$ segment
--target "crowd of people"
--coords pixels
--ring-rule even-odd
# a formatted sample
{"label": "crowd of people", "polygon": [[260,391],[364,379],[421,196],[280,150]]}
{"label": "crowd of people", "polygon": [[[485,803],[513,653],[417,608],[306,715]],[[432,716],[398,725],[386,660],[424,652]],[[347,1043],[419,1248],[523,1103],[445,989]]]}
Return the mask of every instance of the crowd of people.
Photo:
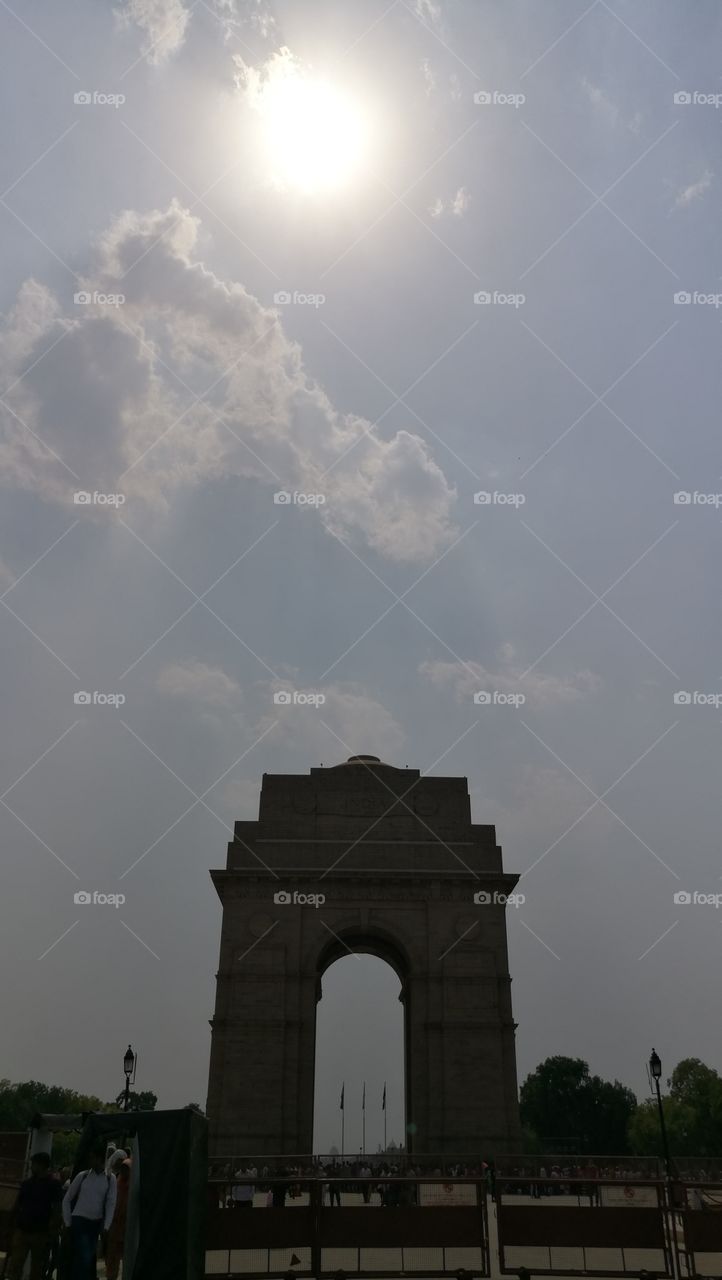
{"label": "crowd of people", "polygon": [[341,1193],[357,1193],[365,1203],[389,1207],[418,1203],[417,1178],[432,1178],[444,1183],[461,1178],[477,1179],[492,1194],[494,1189],[494,1168],[486,1162],[467,1164],[458,1161],[443,1169],[439,1164],[429,1167],[410,1160],[400,1162],[362,1158],[357,1160],[319,1159],[299,1164],[277,1160],[261,1163],[260,1169],[255,1162],[213,1161],[210,1170],[211,1181],[216,1185],[218,1205],[236,1209],[257,1206],[283,1208],[289,1200],[297,1199],[309,1190],[309,1182],[321,1181],[323,1201],[330,1206],[341,1206]]}
{"label": "crowd of people", "polygon": [[103,1144],[92,1149],[88,1166],[71,1178],[70,1168],[53,1169],[49,1155],[41,1151],[32,1156],[30,1176],[21,1183],[12,1214],[10,1245],[5,1272],[6,1280],[20,1280],[29,1255],[31,1280],[95,1280],[98,1252],[104,1257],[107,1280],[118,1280],[124,1245],[131,1163],[127,1151]]}
{"label": "crowd of people", "polygon": [[519,1166],[508,1170],[503,1180],[503,1188],[505,1192],[529,1195],[535,1198],[564,1195],[589,1195],[589,1186],[605,1180],[636,1181],[655,1176],[647,1170],[630,1164],[601,1164],[589,1162],[583,1165],[570,1163],[545,1165],[541,1163],[532,1167]]}

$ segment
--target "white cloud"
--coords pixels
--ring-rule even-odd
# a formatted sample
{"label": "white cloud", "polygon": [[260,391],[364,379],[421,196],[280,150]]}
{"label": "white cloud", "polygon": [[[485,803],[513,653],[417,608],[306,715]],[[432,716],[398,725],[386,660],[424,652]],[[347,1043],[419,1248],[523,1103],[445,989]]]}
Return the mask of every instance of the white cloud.
{"label": "white cloud", "polygon": [[[259,734],[275,721],[277,726],[268,735],[269,746],[281,741],[286,749],[298,752],[301,759],[318,761],[326,765],[338,764],[352,754],[372,753],[392,764],[398,764],[405,736],[401,726],[383,704],[372,697],[358,685],[344,683],[321,686],[307,691],[322,692],[326,702],[318,708],[306,705],[272,706],[256,725],[255,732]],[[299,682],[266,687],[268,700],[272,703],[272,694],[278,687],[307,689]]]}
{"label": "white cloud", "polygon": [[[428,58],[424,58],[420,64],[420,69],[423,76],[426,95],[430,98],[439,90],[439,81],[437,73]],[[456,102],[461,101],[463,94],[463,88],[458,74],[454,72],[448,76],[448,95],[451,101]],[[440,92],[442,97],[446,91],[443,88]]]}
{"label": "white cloud", "polygon": [[125,27],[135,24],[143,34],[141,53],[151,65],[158,65],[175,53],[183,45],[191,13],[190,7],[181,0],[124,0],[122,6],[114,11],[120,26]]}
{"label": "white cloud", "polygon": [[271,100],[277,86],[290,78],[303,74],[303,64],[295,57],[287,46],[281,46],[258,66],[246,62],[241,55],[234,55],[233,61],[237,69],[236,84],[244,99],[247,106],[253,110],[263,112],[267,101]]}
{"label": "white cloud", "polygon": [[522,679],[525,665],[517,660],[512,645],[502,646],[499,664],[492,669],[472,660],[467,662],[436,660],[421,663],[418,671],[439,689],[450,689],[457,702],[471,702],[476,691],[523,693],[529,706],[541,709],[571,702],[596,694],[601,686],[600,678],[586,669],[564,677],[559,677],[534,670]]}
{"label": "white cloud", "polygon": [[711,170],[707,169],[697,181],[678,191],[675,199],[673,209],[685,208],[695,201],[701,199],[710,187],[712,182],[713,174]]}
{"label": "white cloud", "polygon": [[448,212],[455,217],[460,218],[464,216],[470,207],[471,203],[471,198],[467,189],[463,186],[458,188],[454,196],[449,200],[445,202],[441,197],[437,197],[429,208],[429,212],[433,218],[438,219]]}
{"label": "white cloud", "polygon": [[440,25],[441,21],[441,5],[434,0],[413,0],[413,10],[417,17],[423,21],[436,26]]}
{"label": "white cloud", "polygon": [[[299,673],[277,680],[257,681],[244,693],[235,679],[222,668],[193,659],[165,665],[156,678],[156,690],[185,706],[194,719],[202,719],[217,730],[249,745],[262,736],[270,749],[281,743],[285,751],[296,752],[306,768],[311,760],[334,765],[352,754],[367,752],[396,763],[404,741],[404,731],[385,706],[356,684],[336,683],[316,686],[304,681]],[[325,701],[319,706],[304,704],[277,705],[273,695],[280,691],[323,694]]]}
{"label": "white cloud", "polygon": [[586,93],[590,102],[602,119],[612,128],[622,127],[636,135],[640,132],[642,121],[641,113],[637,112],[629,119],[624,118],[619,107],[599,86],[595,85],[585,76],[581,80],[582,87]]}
{"label": "white cloud", "polygon": [[462,186],[457,191],[454,197],[451,208],[454,216],[459,217],[463,217],[470,207],[471,202],[471,198],[467,189]]}
{"label": "white cloud", "polygon": [[[49,290],[31,280],[24,285],[0,335],[0,371],[7,386],[37,361],[7,399],[17,418],[3,410],[0,419],[0,469],[7,481],[65,503],[78,487],[121,493],[163,506],[178,488],[229,475],[252,477],[268,485],[269,513],[273,490],[288,489],[325,495],[320,518],[340,537],[365,540],[376,552],[403,561],[425,561],[439,554],[455,533],[450,516],[456,494],[420,437],[405,429],[386,440],[363,418],[339,412],[305,369],[300,346],[285,336],[279,313],[258,301],[238,282],[219,279],[197,256],[198,220],[175,202],[166,211],[121,214],[98,243],[94,263],[81,284],[89,292],[124,295],[123,305],[62,306]],[[197,403],[178,380],[212,391]]]}
{"label": "white cloud", "polygon": [[163,694],[192,701],[205,707],[235,709],[241,703],[242,693],[237,682],[220,668],[211,666],[199,660],[190,660],[166,665],[160,672],[156,681],[156,688]]}
{"label": "white cloud", "polygon": [[258,32],[263,38],[270,38],[276,27],[275,20],[265,0],[211,0],[212,8],[222,25],[226,39],[230,39],[239,28],[248,27]]}
{"label": "white cloud", "polygon": [[427,96],[431,96],[435,89],[437,82],[435,73],[428,58],[424,58],[420,65],[425,84],[425,88]]}
{"label": "white cloud", "polygon": [[243,693],[238,683],[221,668],[209,665],[199,660],[191,659],[168,664],[161,669],[155,681],[156,690],[166,698],[174,700],[183,710],[187,710],[196,726],[202,725],[215,734],[229,732],[237,738],[243,727],[241,713],[243,705]]}

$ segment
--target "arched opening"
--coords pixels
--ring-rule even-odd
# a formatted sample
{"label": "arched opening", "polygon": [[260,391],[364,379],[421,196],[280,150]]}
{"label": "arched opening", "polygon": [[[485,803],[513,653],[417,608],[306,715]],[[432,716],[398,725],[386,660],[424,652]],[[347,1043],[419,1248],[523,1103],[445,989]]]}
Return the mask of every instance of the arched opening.
{"label": "arched opening", "polygon": [[314,1153],[357,1156],[364,1151],[370,1158],[386,1148],[405,1146],[405,1024],[403,990],[404,966],[396,953],[384,945],[345,941],[330,944],[320,963],[316,1028],[314,1116]]}

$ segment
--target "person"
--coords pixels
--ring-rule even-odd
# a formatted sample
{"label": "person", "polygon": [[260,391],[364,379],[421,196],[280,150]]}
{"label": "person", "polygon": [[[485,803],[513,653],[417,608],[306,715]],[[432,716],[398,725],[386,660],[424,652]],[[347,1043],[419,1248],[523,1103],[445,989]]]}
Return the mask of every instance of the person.
{"label": "person", "polygon": [[[287,1195],[289,1191],[289,1184],[286,1180],[282,1182],[276,1182],[272,1184],[272,1208],[284,1208]],[[286,1179],[288,1176],[288,1170],[284,1167],[280,1167],[276,1172],[276,1177]]]}
{"label": "person", "polygon": [[[253,1200],[255,1188],[253,1183],[239,1181],[233,1185],[231,1193],[232,1206],[235,1208],[251,1208],[253,1205]],[[239,1167],[235,1172],[235,1179],[241,1179],[244,1175],[248,1177],[252,1171],[248,1168],[244,1170]]]}
{"label": "person", "polygon": [[371,1171],[367,1163],[363,1163],[359,1171],[359,1177],[363,1180],[361,1189],[364,1203],[367,1206],[370,1202],[371,1192],[372,1188],[370,1183]]}
{"label": "person", "polygon": [[53,1243],[60,1227],[61,1215],[62,1189],[58,1180],[52,1176],[50,1158],[47,1153],[39,1152],[31,1158],[31,1176],[21,1183],[13,1212],[13,1228],[7,1265],[7,1280],[20,1280],[29,1253],[31,1262],[30,1280],[42,1280],[45,1274]]}
{"label": "person", "polygon": [[92,1150],[89,1168],[78,1173],[72,1180],[62,1202],[62,1214],[64,1225],[70,1236],[70,1265],[69,1280],[90,1280],[94,1276],[97,1245],[101,1232],[107,1232],[113,1220],[117,1192],[115,1175],[111,1172],[105,1173],[105,1145]]}
{"label": "person", "polygon": [[339,1207],[341,1206],[341,1192],[338,1179],[341,1177],[341,1170],[334,1164],[326,1170],[332,1180],[329,1183],[329,1207],[333,1207],[334,1203]]}
{"label": "person", "polygon": [[106,1280],[118,1280],[119,1269],[123,1256],[124,1249],[131,1167],[131,1160],[121,1148],[114,1152],[109,1164],[108,1172],[116,1175],[116,1204],[112,1222],[108,1230],[105,1253]]}

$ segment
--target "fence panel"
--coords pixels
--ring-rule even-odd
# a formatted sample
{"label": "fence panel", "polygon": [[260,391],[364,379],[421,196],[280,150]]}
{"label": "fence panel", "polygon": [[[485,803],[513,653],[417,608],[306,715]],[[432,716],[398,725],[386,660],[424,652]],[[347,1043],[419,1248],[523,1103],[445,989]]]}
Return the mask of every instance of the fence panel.
{"label": "fence panel", "polygon": [[659,1276],[672,1276],[672,1245],[662,1182],[628,1183],[598,1179],[593,1183],[566,1177],[563,1182],[547,1178],[504,1178],[497,1180],[496,1201],[499,1260],[501,1274],[517,1273],[522,1267],[541,1275],[581,1275],[610,1277],[636,1275],[643,1269]]}
{"label": "fence panel", "polygon": [[[243,1175],[237,1183],[210,1182],[206,1245],[206,1275],[242,1276],[246,1279],[274,1280],[290,1273],[303,1277],[331,1276],[341,1269],[351,1278],[404,1276],[411,1277],[450,1276],[463,1269],[478,1277],[490,1276],[485,1184],[477,1180],[458,1179],[453,1185],[416,1177],[326,1178],[322,1175],[311,1178],[295,1176],[253,1179],[254,1194],[249,1203],[244,1192],[243,1212],[234,1200],[234,1188],[250,1187],[250,1175]],[[275,1189],[284,1188],[284,1207],[266,1207]]]}

